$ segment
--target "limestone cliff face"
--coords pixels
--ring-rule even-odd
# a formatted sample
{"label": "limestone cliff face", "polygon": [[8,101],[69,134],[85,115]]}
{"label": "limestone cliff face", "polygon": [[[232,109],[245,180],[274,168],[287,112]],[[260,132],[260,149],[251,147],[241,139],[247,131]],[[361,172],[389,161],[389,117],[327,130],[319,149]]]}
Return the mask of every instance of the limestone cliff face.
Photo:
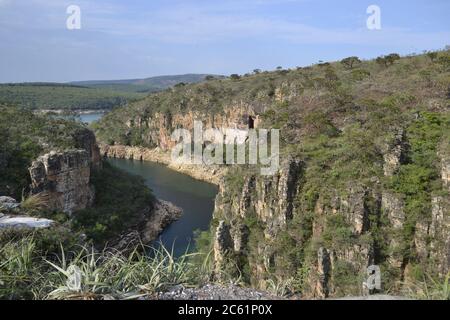
{"label": "limestone cliff face", "polygon": [[201,121],[203,125],[204,129],[213,128],[224,130],[228,128],[235,129],[248,129],[249,123],[249,117],[252,117],[253,124],[256,128],[259,121],[259,117],[255,113],[251,106],[241,102],[234,104],[228,108],[222,113],[218,114],[206,114],[208,113],[190,111],[186,113],[178,113],[174,114],[157,112],[146,117],[137,117],[133,119],[129,119],[126,124],[129,129],[142,129],[144,133],[141,137],[142,141],[147,145],[157,147],[163,151],[168,151],[178,142],[170,140],[174,129],[181,128],[192,131],[194,127],[194,121]]}
{"label": "limestone cliff face", "polygon": [[258,254],[262,262],[251,262],[250,268],[255,270],[255,279],[261,280],[272,264],[274,253],[270,246],[271,242],[275,240],[279,231],[284,229],[292,218],[295,204],[294,199],[301,185],[302,171],[302,162],[295,159],[290,159],[283,162],[279,171],[274,176],[266,177],[255,174],[245,178],[241,189],[237,191],[237,195],[230,192],[229,187],[223,183],[219,187],[219,193],[216,198],[214,217],[221,221],[217,229],[214,249],[217,268],[223,265],[225,256],[231,252],[236,257],[247,258],[249,251],[248,243],[250,229],[245,222],[251,219],[255,219],[264,226],[262,232],[265,240],[258,245]]}
{"label": "limestone cliff face", "polygon": [[234,129],[236,134],[246,133],[249,127],[257,128],[260,121],[259,117],[250,105],[241,102],[239,103],[234,103],[222,113],[216,114],[212,114],[190,111],[186,113],[178,113],[174,114],[157,112],[151,115],[144,117],[142,116],[127,120],[126,125],[130,133],[137,130],[142,132],[140,138],[147,147],[133,146],[100,144],[100,151],[102,156],[125,159],[131,159],[141,161],[150,161],[162,163],[177,171],[187,174],[197,179],[206,181],[218,185],[222,177],[226,174],[227,168],[223,166],[211,165],[195,165],[175,163],[171,159],[170,151],[178,142],[171,139],[171,135],[175,129],[180,128],[187,130],[193,135],[194,121],[201,121],[204,130],[212,128],[220,130],[224,137],[224,143],[227,143],[226,129]]}
{"label": "limestone cliff face", "polygon": [[64,212],[70,214],[74,212],[91,206],[94,200],[95,193],[90,183],[92,170],[101,166],[101,160],[99,150],[93,133],[87,129],[77,131],[74,137],[75,143],[79,150],[73,150],[61,152],[53,151],[40,157],[34,161],[29,169],[31,180],[31,194],[35,195],[39,194],[44,196],[50,209]]}
{"label": "limestone cliff face", "polygon": [[[450,262],[450,232],[449,197],[445,196],[432,196],[430,216],[419,219],[414,229],[413,242],[405,242],[405,234],[410,233],[403,195],[390,192],[376,177],[367,183],[355,182],[329,191],[327,195],[316,198],[312,217],[304,218],[303,192],[305,164],[292,158],[283,162],[279,172],[272,177],[263,177],[252,174],[245,174],[236,190],[226,181],[221,184],[216,200],[214,217],[221,222],[216,230],[215,249],[216,266],[223,266],[226,257],[231,252],[237,266],[246,258],[251,278],[251,283],[257,287],[264,289],[280,268],[285,268],[276,247],[293,223],[303,223],[302,234],[290,235],[296,240],[297,250],[304,260],[299,260],[299,265],[307,270],[304,280],[306,284],[303,294],[321,298],[335,295],[363,293],[362,283],[367,275],[367,266],[382,265],[384,274],[392,273],[394,286],[407,278],[414,265],[419,263],[432,272],[436,272],[442,276],[448,274]],[[406,146],[400,132],[391,147],[386,149],[384,173],[387,179],[395,174],[402,163]],[[330,239],[330,228],[341,228],[347,240]],[[445,189],[448,184],[448,162],[442,158],[442,184]],[[343,290],[343,281],[353,281],[350,291]],[[249,238],[255,238],[255,232],[261,234],[256,242],[249,244]],[[339,221],[336,226],[330,225],[330,221]],[[248,220],[256,220],[259,228],[254,227],[255,223]],[[349,279],[341,280],[347,273]]]}
{"label": "limestone cliff face", "polygon": [[196,179],[212,183],[218,185],[221,179],[225,174],[227,169],[223,166],[211,165],[208,166],[204,165],[197,165],[183,164],[175,162],[172,162],[170,153],[162,151],[160,148],[150,149],[152,148],[134,147],[119,145],[110,146],[104,144],[100,144],[100,151],[103,157],[109,157],[113,158],[134,160],[141,161],[150,161],[164,164],[176,171],[189,175]]}

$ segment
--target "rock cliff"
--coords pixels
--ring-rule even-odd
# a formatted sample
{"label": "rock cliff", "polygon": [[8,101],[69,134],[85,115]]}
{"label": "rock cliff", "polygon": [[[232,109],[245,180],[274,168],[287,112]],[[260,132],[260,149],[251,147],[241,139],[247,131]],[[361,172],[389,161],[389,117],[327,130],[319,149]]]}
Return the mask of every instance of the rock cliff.
{"label": "rock cliff", "polygon": [[76,131],[74,135],[75,147],[80,149],[59,152],[53,151],[40,157],[34,161],[29,169],[31,180],[31,194],[35,195],[39,194],[45,197],[47,206],[52,210],[61,211],[70,214],[74,212],[88,207],[92,205],[95,197],[95,191],[90,183],[92,171],[101,166],[101,158],[94,134],[86,129]]}

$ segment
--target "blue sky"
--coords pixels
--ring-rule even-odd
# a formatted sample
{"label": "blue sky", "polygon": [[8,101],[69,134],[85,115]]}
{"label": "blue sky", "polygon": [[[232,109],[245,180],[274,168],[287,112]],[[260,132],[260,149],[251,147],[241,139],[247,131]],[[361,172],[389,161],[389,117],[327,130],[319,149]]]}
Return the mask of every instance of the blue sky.
{"label": "blue sky", "polygon": [[[330,0],[99,0],[0,0],[0,82],[49,81],[61,82],[79,80],[139,78],[167,74],[198,73],[230,74],[248,72],[256,68],[270,71],[280,65],[286,68],[312,64],[320,60],[336,60],[351,55],[369,58],[393,52],[404,54],[419,53],[426,50],[443,48],[450,43],[450,0],[372,0],[368,1]],[[82,30],[67,30],[66,23],[68,16],[65,9],[72,4],[78,5],[81,9]],[[382,30],[367,30],[367,7],[374,4],[381,8]]]}

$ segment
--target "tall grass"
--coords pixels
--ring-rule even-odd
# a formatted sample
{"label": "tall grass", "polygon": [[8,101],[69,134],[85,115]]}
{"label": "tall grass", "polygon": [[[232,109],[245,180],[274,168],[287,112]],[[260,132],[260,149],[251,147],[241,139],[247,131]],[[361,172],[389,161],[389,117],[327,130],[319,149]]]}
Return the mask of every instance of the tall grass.
{"label": "tall grass", "polygon": [[404,290],[407,296],[409,296],[415,299],[426,300],[450,300],[450,271],[444,278],[440,279],[436,279],[428,275],[424,276],[423,281],[413,284],[407,284],[404,286]]}
{"label": "tall grass", "polygon": [[134,299],[151,296],[176,285],[197,286],[204,278],[204,268],[193,263],[197,254],[187,253],[178,258],[174,258],[173,251],[168,250],[161,245],[156,248],[140,247],[129,254],[125,254],[109,248],[99,252],[81,245],[77,251],[68,252],[61,246],[61,253],[44,256],[36,250],[34,239],[32,237],[9,243],[0,249],[0,299],[80,299],[87,300],[110,299]]}

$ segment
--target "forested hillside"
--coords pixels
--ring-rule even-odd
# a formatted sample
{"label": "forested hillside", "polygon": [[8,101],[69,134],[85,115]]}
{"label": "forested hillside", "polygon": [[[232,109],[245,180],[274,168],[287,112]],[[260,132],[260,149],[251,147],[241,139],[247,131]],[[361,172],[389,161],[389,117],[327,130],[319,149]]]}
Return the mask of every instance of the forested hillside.
{"label": "forested hillside", "polygon": [[201,237],[205,252],[213,249],[217,278],[223,280],[235,277],[253,286],[263,288],[273,287],[288,292],[320,297],[360,294],[367,266],[375,264],[381,267],[384,292],[398,292],[427,279],[444,279],[448,271],[450,240],[449,180],[450,164],[450,51],[444,51],[401,57],[397,54],[389,54],[367,62],[351,56],[338,62],[322,63],[307,67],[269,72],[258,70],[244,76],[234,75],[227,79],[177,87],[170,91],[154,94],[125,108],[110,113],[94,128],[102,143],[169,150],[170,131],[181,126],[191,129],[193,119],[200,119],[208,126],[237,125],[244,128],[250,116],[258,120],[258,128],[280,128],[282,168],[274,177],[261,177],[256,166],[230,166],[216,201],[216,208],[210,232]]}
{"label": "forested hillside", "polygon": [[0,84],[0,103],[10,104],[25,108],[32,110],[101,110],[112,109],[113,107],[125,105],[129,102],[145,97],[144,93],[120,92],[103,89],[98,89],[79,86],[48,83],[32,83],[28,84]]}
{"label": "forested hillside", "polygon": [[221,78],[221,76],[215,76],[204,74],[187,74],[185,75],[179,75],[159,76],[142,79],[121,80],[101,81],[88,81],[72,82],[73,85],[79,85],[93,88],[97,88],[126,92],[149,93],[162,91],[181,83],[186,84],[201,82],[205,80],[205,78],[214,77]]}

